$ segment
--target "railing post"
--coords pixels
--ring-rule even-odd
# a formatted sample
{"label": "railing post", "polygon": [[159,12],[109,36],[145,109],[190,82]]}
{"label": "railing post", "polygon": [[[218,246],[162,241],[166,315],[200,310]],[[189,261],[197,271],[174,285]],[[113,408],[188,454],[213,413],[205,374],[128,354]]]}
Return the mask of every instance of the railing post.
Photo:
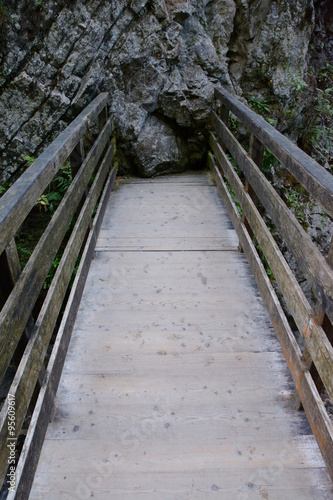
{"label": "railing post", "polygon": [[[228,108],[221,102],[220,101],[220,106],[219,115],[221,119],[221,120],[228,128],[229,113],[230,113]],[[225,153],[227,150],[227,148],[223,145],[222,144],[222,148]]]}
{"label": "railing post", "polygon": [[[10,294],[16,283],[22,271],[20,262],[15,241],[14,237],[9,243],[7,247],[3,253],[0,257],[0,272],[2,277],[0,289],[0,308],[2,308]],[[28,339],[31,334],[33,326],[33,321],[31,317],[25,329],[25,338]]]}
{"label": "railing post", "polygon": [[70,156],[70,160],[72,176],[74,178],[81,166],[83,162],[85,157],[84,148],[84,139],[81,139],[75,147]]}
{"label": "railing post", "polygon": [[[263,145],[252,132],[250,137],[249,154],[250,156],[260,169],[261,169],[263,163],[264,151],[264,147]],[[246,178],[245,185],[245,189],[256,205],[258,204],[258,199],[252,187]],[[253,238],[253,232],[249,224],[245,214],[243,214],[241,219],[247,230],[249,234],[251,239]],[[241,245],[239,245],[239,251],[243,252]]]}
{"label": "railing post", "polygon": [[99,130],[101,131],[105,125],[108,119],[108,110],[106,105],[101,112],[98,117],[99,125]]}
{"label": "railing post", "polygon": [[[324,309],[320,303],[315,310],[315,316],[314,320],[317,324],[321,325],[328,338],[329,342],[333,345],[333,326]],[[304,360],[307,365],[319,393],[323,392],[324,385],[313,362],[306,347],[303,353]],[[329,252],[328,251],[327,261],[330,266],[333,267],[333,237],[332,239]],[[303,409],[301,402],[298,406],[299,410]]]}
{"label": "railing post", "polygon": [[[0,258],[0,272],[2,277],[0,291],[0,307],[2,308],[19,278],[22,271],[14,237],[10,242]],[[13,357],[13,361],[17,369],[20,363],[29,338],[31,337],[34,326],[34,321],[32,316],[30,316],[18,344]],[[37,385],[36,391],[33,396],[30,403],[30,409],[32,412],[38,395],[38,390],[40,389],[44,376],[45,370],[42,370]]]}

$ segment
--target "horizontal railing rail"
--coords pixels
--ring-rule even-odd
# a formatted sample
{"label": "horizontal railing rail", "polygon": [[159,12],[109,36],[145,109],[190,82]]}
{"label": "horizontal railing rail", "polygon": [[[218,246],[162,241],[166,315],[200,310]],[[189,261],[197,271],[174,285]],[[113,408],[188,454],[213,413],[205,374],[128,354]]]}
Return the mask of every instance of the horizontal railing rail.
{"label": "horizontal railing rail", "polygon": [[[326,259],[261,170],[265,147],[279,161],[323,208],[328,214],[333,215],[333,176],[264,120],[223,89],[216,89],[215,96],[220,105],[219,112],[212,112],[212,131],[210,135],[210,143],[213,153],[210,157],[210,165],[224,202],[228,210],[239,238],[241,247],[247,256],[273,324],[277,331],[279,339],[302,404],[332,479],[333,475],[333,433],[332,422],[321,397],[324,391],[333,402],[333,330],[332,326],[333,316],[333,245]],[[279,236],[292,254],[299,269],[307,280],[316,298],[316,307],[310,304],[265,221],[265,214],[272,221]],[[258,245],[265,258],[302,337],[303,344],[298,342],[270,280],[257,250]],[[250,132],[249,153],[245,150],[228,127],[228,120],[231,111]]]}
{"label": "horizontal railing rail", "polygon": [[[0,326],[0,380],[8,382],[8,374],[14,372],[0,415],[0,483],[8,476],[9,454],[8,443],[17,444],[22,428],[31,419],[18,463],[14,462],[15,472],[15,488],[11,489],[9,480],[9,499],[28,497],[64,360],[81,294],[94,249],[94,245],[108,198],[113,185],[116,173],[112,165],[115,152],[115,140],[113,136],[113,121],[108,115],[109,94],[103,93],[98,96],[60,135],[32,164],[0,199],[0,269],[2,277],[0,288],[1,297]],[[67,160],[70,164],[72,180],[22,271],[15,239],[34,207],[43,200],[43,194]],[[57,266],[51,282],[46,285],[50,269]]]}

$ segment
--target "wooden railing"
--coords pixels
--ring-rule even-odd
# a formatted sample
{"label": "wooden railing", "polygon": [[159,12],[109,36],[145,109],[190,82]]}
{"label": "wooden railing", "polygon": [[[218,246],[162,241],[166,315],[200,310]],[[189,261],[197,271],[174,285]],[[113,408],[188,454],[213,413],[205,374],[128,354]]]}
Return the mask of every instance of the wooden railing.
{"label": "wooden railing", "polygon": [[[330,475],[333,480],[333,432],[332,423],[320,395],[324,390],[333,402],[333,350],[332,346],[333,298],[333,245],[326,260],[322,254],[265,176],[261,169],[265,147],[303,185],[311,196],[317,200],[329,215],[333,217],[333,176],[259,116],[223,89],[216,89],[215,96],[220,109],[212,114],[212,132],[210,136],[210,143],[213,153],[210,157],[210,164],[217,184],[238,235],[241,247],[246,255],[276,331],[302,404],[321,451]],[[261,214],[267,214],[284,242],[295,258],[297,265],[310,285],[317,300],[317,306],[311,307]],[[304,342],[305,348],[301,348],[295,337],[256,248],[258,244],[282,293]],[[250,131],[249,154],[240,144],[228,127],[228,119],[230,111]],[[241,208],[241,215],[234,202],[236,198]]]}
{"label": "wooden railing", "polygon": [[[112,167],[116,139],[112,139],[113,123],[107,112],[109,93],[99,95],[34,162],[0,199],[0,270],[1,274],[0,291],[1,295],[0,330],[0,380],[4,378],[9,368],[16,371],[1,411],[0,422],[0,481],[13,479],[15,486],[11,492],[9,481],[9,499],[28,497],[30,488],[53,403],[80,298],[94,249],[96,238],[115,177],[115,171]],[[73,179],[24,268],[21,270],[15,239],[20,227],[68,158],[71,165]],[[40,298],[46,278],[60,248],[62,255],[58,267],[46,294],[42,294],[43,302],[36,313],[36,303]],[[15,455],[17,440],[23,424],[27,426],[27,411],[30,422],[18,464],[11,460]],[[13,465],[16,474],[8,475],[8,465]],[[74,280],[73,271],[79,259],[80,263]]]}

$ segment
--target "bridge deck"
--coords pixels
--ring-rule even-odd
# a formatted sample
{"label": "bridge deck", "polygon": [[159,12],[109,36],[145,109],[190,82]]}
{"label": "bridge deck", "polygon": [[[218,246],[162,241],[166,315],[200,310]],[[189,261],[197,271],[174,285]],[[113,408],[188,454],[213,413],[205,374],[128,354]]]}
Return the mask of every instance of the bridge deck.
{"label": "bridge deck", "polygon": [[55,416],[49,426],[30,498],[34,500],[82,499],[95,498],[99,500],[140,498],[173,500],[220,498],[228,500],[258,499],[283,500],[332,499],[332,485],[304,415],[293,409],[293,386],[280,348],[244,256],[237,251],[238,241],[215,187],[206,175],[190,175],[143,181],[134,181],[120,186],[111,197],[98,241],[96,255],[91,267],[58,391]]}

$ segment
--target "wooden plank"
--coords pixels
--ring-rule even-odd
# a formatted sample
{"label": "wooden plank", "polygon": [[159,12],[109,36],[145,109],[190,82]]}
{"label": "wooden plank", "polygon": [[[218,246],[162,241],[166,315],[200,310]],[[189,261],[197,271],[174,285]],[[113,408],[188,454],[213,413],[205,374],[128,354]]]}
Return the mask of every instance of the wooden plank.
{"label": "wooden plank", "polygon": [[[11,398],[15,397],[16,436],[18,436],[25,417],[26,412],[38,378],[55,324],[69,283],[75,263],[91,220],[91,216],[112,162],[114,147],[112,143],[108,150],[82,209],[71,235],[37,320],[33,334],[26,348],[24,357],[18,369],[9,392]],[[8,400],[6,400],[0,415],[0,449],[5,449],[6,442],[8,435]],[[8,466],[6,454],[2,454],[0,461],[0,482],[2,482]]]}
{"label": "wooden plank", "polygon": [[[295,320],[300,332],[302,333],[309,352],[315,364],[329,395],[333,400],[333,348],[321,326],[313,321],[314,313],[283,256],[276,243],[250,197],[245,191],[242,184],[222,149],[212,135],[211,138],[211,145],[234,192],[236,197],[243,208],[245,214],[270,266]],[[308,334],[309,325],[311,325],[311,333]]]}
{"label": "wooden plank", "polygon": [[333,218],[333,179],[331,174],[327,171],[313,159],[300,149],[268,123],[260,116],[248,108],[237,99],[222,88],[215,88],[215,97],[221,100],[234,114],[271,152],[308,191],[322,206]]}
{"label": "wooden plank", "polygon": [[[36,300],[63,238],[102,152],[111,133],[113,125],[111,118],[87,156],[81,169],[74,179],[37,245],[33,253],[0,314],[0,381],[2,379]],[[11,334],[9,338],[7,334],[9,330]]]}
{"label": "wooden plank", "polygon": [[180,236],[175,238],[171,236],[160,237],[122,237],[118,236],[112,237],[105,231],[101,231],[96,250],[105,252],[114,251],[148,251],[152,250],[169,251],[199,250],[197,251],[209,250],[213,251],[217,250],[232,251],[237,250],[238,246],[238,239],[234,230],[230,229],[224,231],[224,236],[218,237],[210,237],[208,244],[206,238],[202,237]]}
{"label": "wooden plank", "polygon": [[84,110],[34,162],[13,185],[0,199],[0,254],[1,254],[35,204],[37,199],[44,191],[62,165],[66,160],[77,143],[85,134],[88,130],[90,124],[107,104],[109,100],[109,93],[102,93]]}
{"label": "wooden plank", "polygon": [[105,186],[93,224],[80,263],[66,307],[48,365],[45,382],[40,392],[36,406],[27,434],[16,471],[16,490],[8,494],[8,500],[26,500],[29,495],[51,413],[54,404],[54,400],[70,340],[78,308],[93,254],[97,237],[105,211],[106,205],[111,193],[117,171],[112,169]]}
{"label": "wooden plank", "polygon": [[218,135],[223,138],[228,149],[241,169],[260,200],[270,216],[277,229],[285,241],[289,249],[293,254],[300,269],[308,280],[315,293],[318,298],[324,305],[328,316],[333,320],[333,271],[311,239],[265,177],[231,133],[224,125],[218,117],[214,115],[213,119]]}
{"label": "wooden plank", "polygon": [[[53,471],[39,476],[36,490],[32,492],[31,500],[56,500],[60,498],[67,500],[97,496],[99,500],[107,500],[114,498],[125,500],[136,498],[148,500],[163,500],[193,498],[203,500],[219,498],[234,499],[241,499],[302,500],[330,500],[331,493],[325,472],[321,469],[311,470],[314,483],[312,490],[308,485],[309,470],[300,469],[281,460],[285,446],[289,449],[285,443],[276,448],[276,456],[266,454],[266,462],[259,460],[259,452],[253,457],[249,451],[252,447],[251,441],[240,443],[239,448],[235,450],[233,444],[228,440],[219,448],[215,445],[211,451],[207,450],[204,463],[199,449],[192,449],[190,453],[182,453],[176,444],[174,454],[169,448],[168,453],[158,450],[140,447],[138,451],[137,470],[131,468],[127,474],[121,471],[126,459],[122,456],[115,457],[110,446],[101,441],[92,446],[90,470],[81,463],[85,453],[84,442],[79,442],[73,451],[74,461],[83,466],[76,473],[67,459],[58,464],[59,476]],[[98,446],[104,446],[106,461],[104,468],[98,452]],[[228,450],[233,455],[242,454],[229,465],[226,457]],[[56,445],[55,453],[61,451],[61,443]],[[131,473],[131,480],[126,479]],[[191,456],[193,464],[189,461]]]}
{"label": "wooden plank", "polygon": [[293,334],[277,297],[268,278],[264,268],[259,258],[253,243],[249,237],[245,228],[241,223],[239,215],[221,175],[212,159],[209,159],[222,197],[228,209],[242,246],[249,262],[272,322],[276,330],[290,372],[294,381],[311,427],[327,467],[331,479],[333,479],[333,431],[330,419],[314,383],[308,370],[304,369],[302,361],[302,354]]}
{"label": "wooden plank", "polygon": [[[209,185],[203,185],[205,177],[201,176],[201,185],[189,185],[185,187],[182,181],[179,185],[172,183],[172,188],[165,192],[165,181],[158,182],[154,181],[141,184],[125,185],[115,192],[105,216],[97,245],[98,250],[111,248],[118,249],[154,249],[167,250],[237,248],[238,242],[237,238],[214,187]],[[126,224],[118,225],[113,222],[123,217],[126,212]],[[174,209],[175,204],[181,202],[178,208]]]}

